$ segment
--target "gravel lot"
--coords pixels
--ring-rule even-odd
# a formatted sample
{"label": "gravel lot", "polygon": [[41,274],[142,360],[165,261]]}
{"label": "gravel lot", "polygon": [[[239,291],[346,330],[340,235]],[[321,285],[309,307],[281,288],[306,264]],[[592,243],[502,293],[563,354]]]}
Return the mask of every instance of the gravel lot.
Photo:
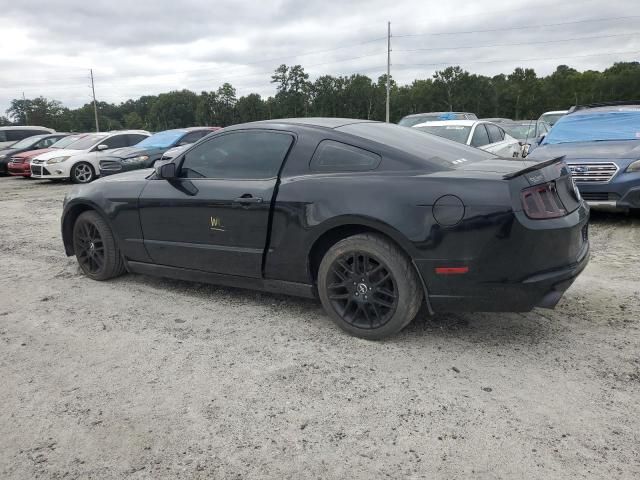
{"label": "gravel lot", "polygon": [[101,283],[82,277],[74,259],[65,257],[58,232],[61,203],[69,184],[0,177],[0,478],[457,478],[640,478],[640,218],[619,214],[594,214],[591,227],[592,257],[588,267],[555,310],[540,310],[525,314],[466,314],[419,318],[399,336],[380,344],[347,336],[331,323],[316,301],[132,275]]}

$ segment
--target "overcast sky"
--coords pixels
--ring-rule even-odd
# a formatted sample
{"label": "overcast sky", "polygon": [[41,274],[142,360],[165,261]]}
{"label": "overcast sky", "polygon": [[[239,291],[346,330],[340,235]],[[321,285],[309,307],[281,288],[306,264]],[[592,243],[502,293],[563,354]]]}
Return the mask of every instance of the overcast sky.
{"label": "overcast sky", "polygon": [[62,101],[68,107],[78,107],[90,100],[89,67],[94,69],[97,100],[115,102],[176,89],[213,90],[227,80],[237,88],[238,96],[254,92],[267,96],[275,94],[269,76],[280,63],[302,64],[313,79],[320,75],[362,73],[376,78],[386,70],[386,21],[392,21],[392,75],[401,85],[417,78],[428,78],[448,64],[459,64],[471,72],[490,75],[510,72],[518,66],[535,68],[539,75],[547,75],[559,64],[567,64],[579,70],[606,68],[614,62],[640,60],[640,2],[636,0],[500,0],[447,2],[442,0],[289,0],[271,1],[245,0],[207,2],[200,0],[90,0],[0,0],[0,30],[2,37],[0,52],[0,114],[4,114],[11,98],[44,96]]}

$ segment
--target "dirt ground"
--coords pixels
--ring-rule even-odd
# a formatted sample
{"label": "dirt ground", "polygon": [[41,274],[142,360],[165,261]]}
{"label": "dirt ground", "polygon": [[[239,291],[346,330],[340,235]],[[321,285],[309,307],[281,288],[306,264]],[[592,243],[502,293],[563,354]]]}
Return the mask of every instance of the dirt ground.
{"label": "dirt ground", "polygon": [[63,197],[70,185],[0,177],[0,479],[55,478],[319,478],[487,478],[549,479],[553,478],[640,479],[640,218],[619,214],[593,214],[591,227],[592,257],[589,265],[555,310],[538,310],[524,314],[466,314],[419,318],[397,338],[377,343],[351,337],[334,327],[317,302],[276,295],[132,275],[101,283],[82,277],[74,259],[65,257],[58,229]]}

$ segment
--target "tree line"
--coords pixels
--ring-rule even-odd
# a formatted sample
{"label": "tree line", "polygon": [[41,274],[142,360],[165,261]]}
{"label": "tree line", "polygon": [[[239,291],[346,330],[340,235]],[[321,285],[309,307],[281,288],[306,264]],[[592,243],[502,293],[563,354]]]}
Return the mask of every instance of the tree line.
{"label": "tree line", "polygon": [[[274,72],[270,80],[276,87],[276,95],[266,98],[254,93],[238,98],[234,87],[226,82],[216,90],[197,92],[184,90],[144,96],[117,104],[98,102],[99,121],[102,131],[125,128],[155,131],[197,125],[226,126],[237,123],[267,119],[306,116],[325,116],[385,120],[386,75],[374,80],[364,75],[338,76],[324,75],[311,82],[302,65],[289,66],[282,64]],[[425,79],[417,79],[407,85],[399,85],[391,78],[391,121],[396,122],[403,116],[412,113],[435,111],[472,111],[480,117],[503,117],[517,119],[532,119],[549,110],[566,109],[572,105],[608,101],[640,99],[640,62],[623,62],[617,63],[601,72],[591,70],[582,72],[565,65],[559,65],[552,74],[541,78],[531,68],[517,68],[511,73],[491,77],[469,73],[458,66],[446,68]],[[95,129],[93,103],[72,110],[56,100],[39,97],[30,99],[13,99],[5,117],[0,117],[0,125],[21,124],[43,125],[62,131],[91,131]]]}

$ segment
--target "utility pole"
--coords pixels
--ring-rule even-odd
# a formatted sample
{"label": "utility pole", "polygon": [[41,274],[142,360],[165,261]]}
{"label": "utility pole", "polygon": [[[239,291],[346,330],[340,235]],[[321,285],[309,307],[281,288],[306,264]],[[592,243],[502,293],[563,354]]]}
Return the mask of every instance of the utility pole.
{"label": "utility pole", "polygon": [[94,112],[95,118],[96,132],[99,132],[99,128],[98,115],[96,100],[95,94],[94,81],[92,69],[90,69],[91,83],[92,92],[93,98]]}
{"label": "utility pole", "polygon": [[387,66],[386,89],[386,122],[389,123],[390,121],[390,68],[391,60],[390,62],[391,42],[391,37],[390,20],[388,23],[387,46]]}
{"label": "utility pole", "polygon": [[29,125],[28,118],[28,111],[26,103],[26,100],[24,92],[22,92],[23,104],[25,119],[25,125]]}

